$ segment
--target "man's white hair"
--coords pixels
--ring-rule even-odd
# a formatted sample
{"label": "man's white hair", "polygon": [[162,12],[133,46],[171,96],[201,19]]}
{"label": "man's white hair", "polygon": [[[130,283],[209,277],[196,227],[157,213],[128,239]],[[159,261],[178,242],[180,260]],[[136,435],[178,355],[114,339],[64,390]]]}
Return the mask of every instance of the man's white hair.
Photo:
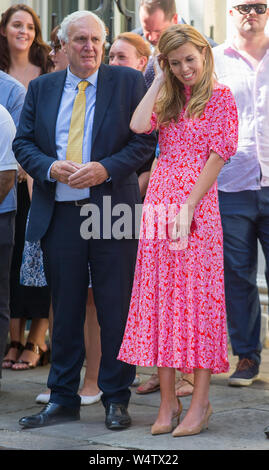
{"label": "man's white hair", "polygon": [[72,13],[65,17],[60,26],[60,28],[57,34],[59,40],[68,43],[69,39],[69,37],[68,37],[70,25],[74,23],[79,19],[89,16],[96,20],[96,22],[100,25],[102,33],[102,38],[104,43],[105,42],[107,33],[105,24],[95,13],[85,10],[81,10]]}

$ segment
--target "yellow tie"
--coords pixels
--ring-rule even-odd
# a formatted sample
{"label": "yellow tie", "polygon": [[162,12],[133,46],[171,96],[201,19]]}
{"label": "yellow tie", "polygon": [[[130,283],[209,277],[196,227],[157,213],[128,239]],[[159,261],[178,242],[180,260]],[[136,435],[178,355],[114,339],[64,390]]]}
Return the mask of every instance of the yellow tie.
{"label": "yellow tie", "polygon": [[66,155],[66,160],[70,160],[78,163],[82,163],[82,152],[84,132],[85,115],[86,105],[86,96],[85,91],[90,82],[85,81],[81,81],[78,85],[79,91],[74,102],[69,133],[68,139],[68,143]]}

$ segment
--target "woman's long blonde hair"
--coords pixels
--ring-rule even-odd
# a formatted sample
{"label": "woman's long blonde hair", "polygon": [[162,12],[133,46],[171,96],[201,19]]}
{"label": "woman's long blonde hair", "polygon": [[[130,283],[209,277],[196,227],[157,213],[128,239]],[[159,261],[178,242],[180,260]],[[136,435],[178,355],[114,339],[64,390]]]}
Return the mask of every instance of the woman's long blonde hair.
{"label": "woman's long blonde hair", "polygon": [[203,114],[204,109],[212,94],[215,80],[214,75],[214,61],[211,47],[207,41],[194,27],[185,24],[183,25],[174,25],[168,28],[161,36],[158,45],[160,56],[160,65],[164,72],[166,77],[164,84],[161,89],[159,95],[155,108],[158,118],[158,124],[168,125],[172,121],[177,121],[180,113],[187,102],[184,90],[184,86],[175,76],[170,69],[169,63],[167,57],[169,53],[187,43],[191,43],[197,48],[200,53],[205,49],[205,54],[204,67],[201,79],[193,86],[191,96],[186,109],[187,116],[192,118],[199,117]]}

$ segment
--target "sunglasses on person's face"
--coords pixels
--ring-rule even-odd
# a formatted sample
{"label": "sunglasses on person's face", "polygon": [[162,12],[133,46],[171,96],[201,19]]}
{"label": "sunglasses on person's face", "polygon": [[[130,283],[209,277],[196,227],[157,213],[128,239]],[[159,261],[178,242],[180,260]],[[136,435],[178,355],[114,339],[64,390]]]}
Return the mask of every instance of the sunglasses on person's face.
{"label": "sunglasses on person's face", "polygon": [[256,13],[260,15],[265,13],[267,9],[267,4],[259,3],[255,4],[243,4],[235,6],[234,7],[239,13],[243,15],[248,14],[254,9]]}

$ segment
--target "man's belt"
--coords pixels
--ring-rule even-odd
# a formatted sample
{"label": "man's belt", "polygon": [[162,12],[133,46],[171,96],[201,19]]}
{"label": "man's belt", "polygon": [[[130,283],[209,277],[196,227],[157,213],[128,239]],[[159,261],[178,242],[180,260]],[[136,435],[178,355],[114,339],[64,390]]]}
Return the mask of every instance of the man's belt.
{"label": "man's belt", "polygon": [[71,201],[55,201],[58,203],[62,204],[66,204],[75,206],[80,207],[86,204],[89,204],[90,202],[90,198],[84,198],[86,199]]}

